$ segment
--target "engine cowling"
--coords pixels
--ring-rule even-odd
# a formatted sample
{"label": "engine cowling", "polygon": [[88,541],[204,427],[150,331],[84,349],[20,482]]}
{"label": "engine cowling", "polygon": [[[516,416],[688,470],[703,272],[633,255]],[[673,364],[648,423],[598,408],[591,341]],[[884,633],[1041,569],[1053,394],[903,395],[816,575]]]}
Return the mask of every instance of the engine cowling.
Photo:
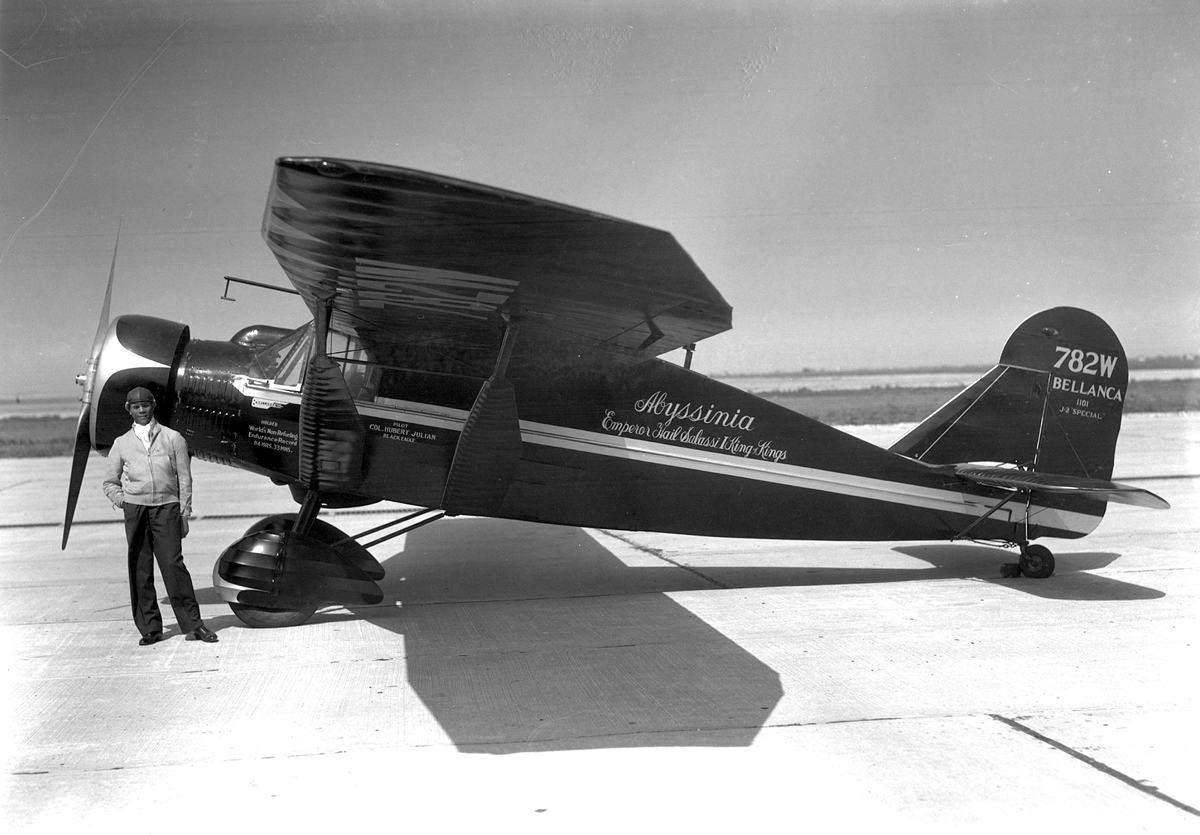
{"label": "engine cowling", "polygon": [[98,357],[91,403],[90,428],[92,447],[99,451],[108,450],[117,437],[129,429],[130,419],[125,410],[125,398],[130,389],[141,385],[154,393],[156,401],[155,417],[162,423],[169,425],[175,399],[174,382],[179,363],[190,337],[190,328],[185,324],[143,315],[124,315],[115,319],[108,328]]}

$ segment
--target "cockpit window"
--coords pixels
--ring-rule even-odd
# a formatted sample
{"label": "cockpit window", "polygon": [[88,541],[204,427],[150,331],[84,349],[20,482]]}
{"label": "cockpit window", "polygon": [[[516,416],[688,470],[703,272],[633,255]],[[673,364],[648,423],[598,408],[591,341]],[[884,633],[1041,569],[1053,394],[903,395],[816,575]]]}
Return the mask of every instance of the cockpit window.
{"label": "cockpit window", "polygon": [[[273,385],[281,387],[300,387],[310,354],[315,330],[311,322],[256,353],[250,376],[272,381]],[[368,361],[366,351],[357,337],[332,331],[328,335],[326,350],[328,356],[339,363],[352,397],[357,400],[373,399],[378,367]]]}
{"label": "cockpit window", "polygon": [[311,322],[290,333],[277,342],[259,351],[255,356],[254,365],[251,370],[251,375],[261,379],[273,380],[277,386],[300,386],[304,368],[310,352],[314,328]]}

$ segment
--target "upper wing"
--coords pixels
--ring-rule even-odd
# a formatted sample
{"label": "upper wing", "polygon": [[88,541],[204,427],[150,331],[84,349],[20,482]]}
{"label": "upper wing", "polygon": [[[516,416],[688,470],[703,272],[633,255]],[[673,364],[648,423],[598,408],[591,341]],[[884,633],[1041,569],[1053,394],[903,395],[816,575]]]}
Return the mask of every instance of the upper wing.
{"label": "upper wing", "polygon": [[1144,489],[1110,481],[1031,472],[1001,467],[991,467],[972,465],[956,465],[955,472],[961,477],[969,481],[984,485],[1031,492],[1051,492],[1071,494],[1100,501],[1111,501],[1156,509],[1169,509],[1169,503],[1157,495]]}
{"label": "upper wing", "polygon": [[730,328],[731,308],[669,233],[502,190],[402,168],[334,159],[285,158],[278,160],[263,223],[264,238],[311,310],[330,292],[335,296],[332,323],[336,329],[376,337],[416,331],[458,334],[470,342],[472,332],[495,331],[505,318],[515,320],[524,328],[550,329],[638,359],[658,355]]}

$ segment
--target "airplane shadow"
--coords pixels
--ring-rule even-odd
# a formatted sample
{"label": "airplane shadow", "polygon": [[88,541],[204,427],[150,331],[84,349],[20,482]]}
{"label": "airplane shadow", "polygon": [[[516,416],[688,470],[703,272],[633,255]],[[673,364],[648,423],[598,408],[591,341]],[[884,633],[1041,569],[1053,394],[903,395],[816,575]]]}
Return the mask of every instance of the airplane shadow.
{"label": "airplane shadow", "polygon": [[[980,579],[1047,598],[1070,600],[1137,600],[1164,597],[1161,592],[1086,572],[1111,564],[1120,555],[1089,552],[1057,555],[1057,573],[1047,580],[1001,579],[999,564],[1015,560],[1015,554],[997,548],[958,544],[904,545],[891,549],[927,564],[910,568],[848,568],[811,565],[795,566],[723,566],[697,573],[670,564],[629,566],[581,529],[488,519],[464,519],[408,533],[403,549],[384,559],[383,604],[320,610],[312,623],[363,620],[402,637],[408,684],[460,751],[498,754],[531,751],[690,745],[749,746],[783,696],[780,674],[670,597],[668,593],[717,588],[708,576],[719,576],[719,586],[735,588],[820,586],[956,578]],[[198,589],[202,604],[218,601],[214,590]]]}
{"label": "airplane shadow", "polygon": [[668,597],[664,591],[710,587],[698,578],[679,579],[680,570],[631,569],[580,529],[481,519],[465,519],[409,533],[404,550],[385,560],[384,605],[350,608],[353,615],[404,637],[408,682],[460,751],[486,753],[689,745],[746,746],[750,744],[784,694],[779,674],[729,638]]}
{"label": "airplane shadow", "polygon": [[1019,590],[1044,599],[1090,601],[1146,600],[1163,598],[1166,594],[1159,590],[1088,572],[1107,567],[1120,558],[1120,554],[1104,552],[1055,553],[1056,569],[1052,576],[1041,581],[1022,577],[1004,578],[998,576],[1000,563],[1017,562],[1018,553],[992,547],[942,543],[935,544],[898,546],[891,550],[932,563],[936,567],[977,565],[984,569],[984,560],[989,568],[973,575],[987,582]]}

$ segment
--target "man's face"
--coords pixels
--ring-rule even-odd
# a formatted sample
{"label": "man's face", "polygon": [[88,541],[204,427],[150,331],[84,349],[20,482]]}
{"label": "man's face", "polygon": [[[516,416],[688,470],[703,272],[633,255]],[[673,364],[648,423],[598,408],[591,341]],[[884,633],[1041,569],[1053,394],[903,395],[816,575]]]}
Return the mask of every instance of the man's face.
{"label": "man's face", "polygon": [[136,424],[141,425],[147,425],[150,421],[153,415],[154,403],[151,401],[141,401],[127,404],[127,409]]}

